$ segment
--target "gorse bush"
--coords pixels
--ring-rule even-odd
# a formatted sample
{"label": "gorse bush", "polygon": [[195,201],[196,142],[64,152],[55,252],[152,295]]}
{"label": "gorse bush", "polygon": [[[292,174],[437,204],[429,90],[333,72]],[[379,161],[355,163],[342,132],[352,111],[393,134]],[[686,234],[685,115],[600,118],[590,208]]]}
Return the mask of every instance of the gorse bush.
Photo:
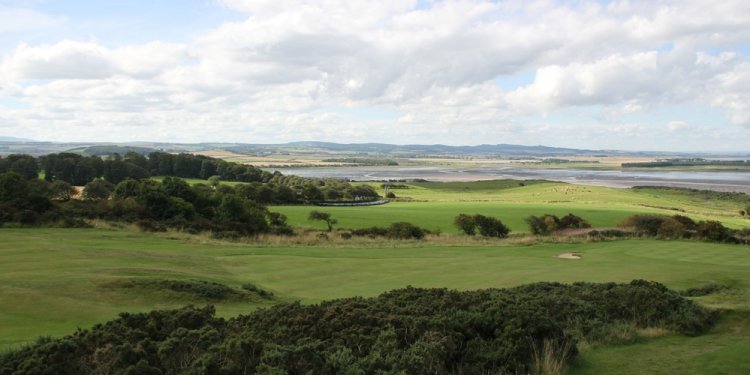
{"label": "gorse bush", "polygon": [[688,238],[718,242],[736,243],[740,241],[735,236],[735,231],[725,227],[718,221],[702,221],[696,222],[686,216],[678,215],[671,216],[638,214],[629,217],[619,223],[619,227],[632,228],[637,235],[669,239]]}
{"label": "gorse bush", "polygon": [[379,237],[384,237],[394,239],[420,239],[424,238],[426,234],[430,233],[429,231],[407,222],[398,222],[390,224],[388,227],[374,227],[355,229],[351,230],[349,234],[356,236]]}
{"label": "gorse bush", "polygon": [[[199,308],[189,307],[178,310],[133,314],[122,313],[118,319],[59,339],[43,339],[25,348],[0,355],[0,374],[27,373],[43,374],[136,373],[205,373],[212,374],[267,373],[363,374],[370,373],[445,374],[527,373],[537,368],[561,367],[577,355],[577,341],[583,339],[590,341],[605,332],[617,332],[621,326],[662,327],[686,334],[699,334],[714,324],[714,314],[657,283],[633,280],[630,284],[538,283],[510,289],[493,289],[461,292],[443,289],[408,288],[391,291],[374,298],[359,297],[327,301],[316,305],[282,304],[231,319],[216,318],[212,307]],[[551,362],[544,364],[541,356],[549,356]]]}
{"label": "gorse bush", "polygon": [[561,218],[551,214],[547,214],[540,216],[528,216],[525,220],[529,227],[531,233],[537,235],[549,235],[558,230],[565,229],[588,228],[592,226],[584,219],[578,216],[569,213],[569,214]]}
{"label": "gorse bush", "polygon": [[470,235],[475,235],[478,231],[481,236],[488,237],[493,237],[504,238],[510,233],[510,229],[502,223],[499,219],[478,214],[472,216],[464,214],[459,214],[454,219],[454,225],[465,234]]}

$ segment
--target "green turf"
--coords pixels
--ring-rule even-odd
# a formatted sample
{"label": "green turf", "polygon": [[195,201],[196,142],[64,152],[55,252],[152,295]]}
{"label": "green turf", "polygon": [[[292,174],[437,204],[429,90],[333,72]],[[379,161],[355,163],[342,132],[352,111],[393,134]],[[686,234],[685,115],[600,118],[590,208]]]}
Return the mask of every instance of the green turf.
{"label": "green turf", "polygon": [[[501,242],[487,246],[445,246],[415,242],[371,248],[315,246],[311,247],[253,246],[245,244],[213,242],[197,238],[187,241],[171,235],[97,229],[7,229],[0,230],[0,346],[7,347],[26,342],[40,335],[57,336],[113,318],[120,312],[176,307],[191,301],[163,299],[159,294],[122,293],[107,287],[112,281],[124,278],[166,278],[216,281],[235,287],[249,281],[275,293],[281,301],[298,299],[308,303],[327,299],[359,295],[368,296],[407,285],[464,289],[511,286],[536,281],[627,281],[637,278],[656,280],[674,288],[687,288],[717,282],[734,286],[735,294],[710,303],[747,311],[750,285],[750,252],[746,246],[713,244],[694,241],[637,240],[576,244],[505,245]],[[687,345],[706,338],[671,337],[644,343],[646,352],[652,347],[670,349],[675,342]],[[226,316],[251,311],[257,303],[218,303],[218,313]],[[581,368],[610,368],[610,364],[593,351]],[[714,337],[722,345],[733,348],[738,337],[722,334],[721,326]],[[562,260],[555,256],[563,252],[583,252],[583,260]],[[740,347],[716,354],[731,361]],[[615,346],[612,356],[627,357],[630,352]]]}
{"label": "green turf", "polygon": [[[358,228],[372,226],[383,226],[396,221],[408,221],[429,229],[454,233],[458,231],[452,224],[453,218],[460,213],[473,214],[477,213],[498,217],[515,232],[524,232],[528,230],[523,218],[531,215],[551,214],[562,215],[572,213],[585,218],[595,227],[612,227],[628,216],[638,213],[648,213],[670,215],[686,215],[698,220],[719,220],[729,227],[738,228],[750,227],[750,220],[739,216],[738,211],[746,205],[735,200],[719,199],[708,199],[699,194],[687,194],[683,192],[657,189],[619,189],[534,181],[525,186],[517,187],[518,181],[510,180],[470,182],[468,183],[421,183],[409,184],[410,189],[392,189],[399,198],[408,198],[413,201],[395,201],[382,206],[348,207],[275,206],[270,209],[286,214],[292,226],[322,228],[322,224],[307,221],[307,215],[314,209],[330,212],[339,222],[339,228]],[[371,183],[379,188],[380,184]]]}
{"label": "green turf", "polygon": [[670,335],[634,344],[603,347],[584,353],[576,366],[571,369],[571,375],[590,375],[606,373],[629,374],[693,374],[697,375],[708,374],[750,374],[750,311],[724,313],[717,326],[709,333],[698,337],[688,338],[682,336]]}

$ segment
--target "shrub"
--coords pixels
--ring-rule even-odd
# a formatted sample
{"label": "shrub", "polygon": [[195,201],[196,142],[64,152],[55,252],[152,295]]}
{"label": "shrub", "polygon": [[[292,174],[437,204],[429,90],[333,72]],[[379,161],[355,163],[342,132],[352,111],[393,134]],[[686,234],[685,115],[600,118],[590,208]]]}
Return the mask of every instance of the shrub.
{"label": "shrub", "polygon": [[641,235],[652,236],[652,237],[657,235],[660,227],[667,217],[658,215],[648,215],[639,214],[628,217],[618,225],[624,227],[632,227],[637,234]]}
{"label": "shrub", "polygon": [[[657,283],[637,280],[627,284],[560,283],[537,283],[514,288],[465,291],[406,287],[369,298],[356,297],[322,302],[318,304],[284,303],[228,319],[216,318],[214,307],[187,307],[178,310],[131,314],[123,313],[116,319],[62,338],[43,338],[33,344],[0,354],[2,373],[90,373],[93,368],[102,373],[307,373],[318,374],[341,373],[461,373],[465,374],[529,373],[535,369],[561,368],[576,358],[578,340],[624,341],[632,338],[633,328],[657,327],[671,329],[684,334],[698,334],[710,328],[715,320],[715,314]],[[192,281],[156,280],[147,285],[203,296],[211,299],[242,292],[217,283]],[[551,362],[546,365],[540,362],[548,351]],[[260,289],[248,282],[246,291]]]}
{"label": "shrub", "polygon": [[85,199],[94,200],[105,199],[109,198],[114,190],[114,185],[105,180],[100,179],[96,179],[86,184],[83,190],[83,196]]}
{"label": "shrub", "polygon": [[701,287],[690,288],[679,292],[681,296],[690,297],[697,297],[704,296],[716,293],[723,292],[730,288],[726,285],[717,283],[710,283]]}
{"label": "shrub", "polygon": [[420,239],[424,238],[425,234],[425,230],[413,224],[406,222],[397,222],[390,225],[387,230],[387,237],[391,238],[400,239]]}
{"label": "shrub", "polygon": [[245,283],[241,285],[241,289],[258,294],[260,297],[265,298],[269,298],[273,297],[273,293],[270,292],[262,289],[256,286],[255,284],[251,283]]}
{"label": "shrub", "polygon": [[464,234],[469,235],[476,235],[476,223],[473,217],[469,215],[465,214],[458,214],[454,219],[454,225],[461,230]]}
{"label": "shrub", "polygon": [[498,219],[481,215],[474,215],[474,221],[478,227],[480,235],[487,237],[493,237],[502,238],[506,237],[510,233],[510,229],[506,226]]}
{"label": "shrub", "polygon": [[679,221],[673,218],[665,218],[660,225],[657,231],[657,236],[661,238],[672,239],[678,239],[686,236],[687,232],[685,226]]}
{"label": "shrub", "polygon": [[454,219],[454,225],[460,229],[464,233],[468,235],[475,235],[478,229],[481,236],[488,237],[493,237],[504,238],[510,233],[510,229],[502,223],[499,219],[478,214],[472,216],[464,214],[459,214]]}
{"label": "shrub", "polygon": [[590,228],[591,224],[584,219],[578,216],[577,216],[570,213],[559,220],[559,228],[563,229],[568,228]]}
{"label": "shrub", "polygon": [[732,231],[724,226],[718,221],[702,221],[697,224],[696,233],[697,238],[717,242],[736,242]]}

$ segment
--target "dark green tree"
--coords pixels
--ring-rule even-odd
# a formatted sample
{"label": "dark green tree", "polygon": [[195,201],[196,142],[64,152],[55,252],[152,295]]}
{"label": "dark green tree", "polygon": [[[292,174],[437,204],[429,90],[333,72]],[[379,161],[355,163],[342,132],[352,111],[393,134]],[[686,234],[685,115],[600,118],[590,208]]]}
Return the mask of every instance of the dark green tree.
{"label": "dark green tree", "polygon": [[313,221],[322,221],[326,223],[328,232],[332,231],[334,225],[338,223],[337,219],[332,218],[330,213],[313,210],[308,214],[308,220]]}
{"label": "dark green tree", "polygon": [[459,229],[466,235],[476,235],[476,223],[474,217],[466,214],[458,214],[454,219],[454,225]]}

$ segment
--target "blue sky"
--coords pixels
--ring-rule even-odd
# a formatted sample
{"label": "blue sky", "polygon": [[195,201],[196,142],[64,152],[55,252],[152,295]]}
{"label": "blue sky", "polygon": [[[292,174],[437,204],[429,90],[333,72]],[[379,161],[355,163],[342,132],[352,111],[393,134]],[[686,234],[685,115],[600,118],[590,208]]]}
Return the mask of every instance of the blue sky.
{"label": "blue sky", "polygon": [[699,151],[748,151],[750,142],[750,5],[745,1],[726,1],[708,6],[702,1],[414,1],[272,0],[96,1],[0,0],[0,135],[55,141],[220,141],[266,143],[306,140],[364,142],[464,144],[509,143],[587,148]]}

